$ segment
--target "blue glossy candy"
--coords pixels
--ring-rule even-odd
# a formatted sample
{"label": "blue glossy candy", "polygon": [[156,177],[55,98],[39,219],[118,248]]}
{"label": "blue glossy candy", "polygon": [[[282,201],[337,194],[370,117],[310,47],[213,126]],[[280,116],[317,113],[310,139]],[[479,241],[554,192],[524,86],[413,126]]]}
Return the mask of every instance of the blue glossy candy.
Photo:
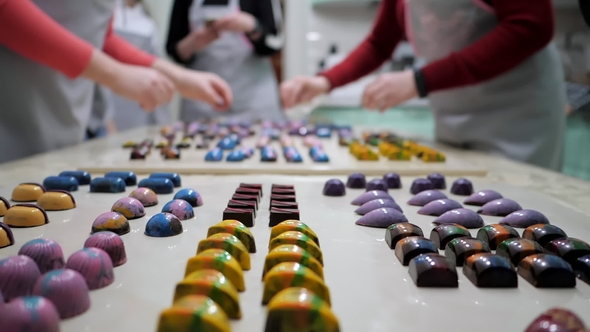
{"label": "blue glossy candy", "polygon": [[151,237],[168,237],[178,235],[182,233],[183,229],[182,225],[180,221],[177,217],[172,214],[168,213],[159,213],[152,216],[146,224],[145,230],[144,234]]}
{"label": "blue glossy candy", "polygon": [[176,173],[153,173],[148,177],[151,178],[164,178],[168,179],[173,182],[174,187],[180,187],[181,185],[181,177]]}
{"label": "blue glossy candy", "polygon": [[49,176],[44,179],[43,183],[43,187],[47,190],[57,190],[74,191],[78,190],[78,182],[75,177],[67,176]]}
{"label": "blue glossy candy", "polygon": [[108,178],[96,178],[91,181],[90,186],[90,192],[101,193],[117,193],[124,192],[126,188],[126,185],[123,179],[117,177],[113,178]]}
{"label": "blue glossy candy", "polygon": [[226,138],[221,139],[217,145],[217,147],[223,150],[232,150],[236,147],[237,143],[237,142],[229,137],[224,137]]}
{"label": "blue glossy candy", "polygon": [[332,133],[331,129],[329,128],[322,127],[316,129],[316,136],[320,138],[330,138]]}
{"label": "blue glossy candy", "polygon": [[170,179],[164,178],[148,178],[140,181],[137,187],[143,187],[148,188],[152,190],[157,194],[171,194],[174,190],[174,185]]}
{"label": "blue glossy candy", "polygon": [[223,152],[220,148],[216,148],[207,152],[205,159],[207,161],[221,161],[223,158]]}
{"label": "blue glossy candy", "polygon": [[245,158],[250,158],[254,153],[254,149],[251,147],[243,147],[242,150],[245,156]]}
{"label": "blue glossy candy", "polygon": [[86,185],[90,184],[91,179],[91,175],[88,172],[84,171],[64,171],[59,174],[59,176],[68,176],[73,177],[77,180],[79,185]]}
{"label": "blue glossy candy", "polygon": [[289,162],[302,162],[302,157],[298,151],[293,147],[285,147],[283,150],[284,155],[286,160]]}
{"label": "blue glossy candy", "polygon": [[239,162],[244,160],[245,158],[245,157],[244,153],[240,150],[236,150],[229,153],[226,159],[226,161],[231,162]]}
{"label": "blue glossy candy", "polygon": [[261,161],[264,162],[275,162],[277,159],[277,154],[275,150],[271,147],[266,146],[261,149]]}
{"label": "blue glossy candy", "polygon": [[193,207],[197,207],[203,205],[203,201],[202,197],[199,193],[194,190],[189,188],[184,188],[186,189],[182,189],[175,194],[174,199],[178,199],[183,200],[189,203]]}
{"label": "blue glossy candy", "polygon": [[105,174],[104,178],[120,178],[124,181],[126,185],[131,186],[136,185],[137,183],[137,178],[134,172],[122,171],[112,171],[114,172],[109,172]]}

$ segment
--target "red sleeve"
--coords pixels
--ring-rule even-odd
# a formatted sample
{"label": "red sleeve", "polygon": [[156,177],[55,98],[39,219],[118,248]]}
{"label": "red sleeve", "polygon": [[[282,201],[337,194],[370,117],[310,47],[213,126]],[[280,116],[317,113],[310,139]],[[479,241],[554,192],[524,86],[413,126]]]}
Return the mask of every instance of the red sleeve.
{"label": "red sleeve", "polygon": [[94,49],[92,45],[71,33],[53,20],[29,0],[0,0],[0,43],[17,53],[33,61],[40,63],[56,70],[71,78],[75,78],[81,74],[89,63]]}
{"label": "red sleeve", "polygon": [[543,48],[552,40],[554,31],[554,13],[551,0],[536,0],[533,6],[530,0],[491,0],[499,22],[498,26],[480,40],[459,52],[451,54],[444,58],[427,65],[423,69],[426,87],[429,92],[475,84],[494,78],[514,68]]}
{"label": "red sleeve", "polygon": [[114,33],[112,28],[113,22],[112,18],[108,28],[103,47],[103,51],[117,60],[123,63],[148,67],[151,66],[156,59],[157,58],[137,48]]}
{"label": "red sleeve", "polygon": [[372,30],[366,39],[341,63],[321,74],[329,80],[333,88],[345,85],[358,79],[368,74],[377,69],[392,56],[394,49],[404,36],[403,21],[398,21],[398,7],[402,7],[403,1],[399,0],[382,0],[377,18]]}

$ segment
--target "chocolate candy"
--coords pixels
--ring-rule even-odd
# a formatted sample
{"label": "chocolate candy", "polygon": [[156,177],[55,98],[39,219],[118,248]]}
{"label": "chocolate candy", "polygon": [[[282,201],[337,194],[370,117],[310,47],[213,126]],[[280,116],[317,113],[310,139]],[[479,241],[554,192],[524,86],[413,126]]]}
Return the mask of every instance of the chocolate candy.
{"label": "chocolate candy", "polygon": [[322,278],[310,269],[298,263],[290,262],[285,262],[275,266],[264,276],[264,287],[262,303],[264,305],[268,303],[276,295],[283,290],[292,287],[303,287],[318,295],[322,300],[331,305],[330,293]]}
{"label": "chocolate candy", "polygon": [[36,263],[31,257],[24,255],[20,255],[16,256],[10,256],[1,260],[0,261],[0,293],[4,296],[4,301],[0,301],[0,309],[6,300],[7,303],[16,298],[24,296],[28,296],[32,294],[33,287],[38,278],[40,277],[41,273]]}
{"label": "chocolate candy", "polygon": [[190,147],[190,144],[179,143],[176,147],[166,147],[162,148],[161,153],[164,159],[170,160],[171,159],[180,159],[181,155],[180,148],[186,148]]}
{"label": "chocolate candy", "polygon": [[538,254],[544,253],[543,248],[537,243],[527,239],[519,238],[509,238],[498,245],[496,250],[496,254],[503,257],[509,258],[514,266],[518,266],[521,260],[528,256]]}
{"label": "chocolate candy", "polygon": [[219,233],[227,233],[232,234],[238,238],[244,245],[248,250],[249,253],[256,253],[256,246],[254,236],[246,226],[237,220],[225,220],[212,226],[208,230],[207,237]]}
{"label": "chocolate candy", "polygon": [[470,256],[465,262],[463,269],[464,275],[476,286],[482,288],[515,288],[518,284],[518,279],[515,269],[510,260],[504,257],[487,253],[481,253]]}
{"label": "chocolate candy", "polygon": [[439,249],[444,250],[447,244],[454,239],[461,238],[472,238],[471,234],[468,229],[463,226],[458,225],[454,224],[445,224],[433,228],[430,234],[430,240],[434,242]]}
{"label": "chocolate candy", "polygon": [[416,236],[423,237],[423,232],[421,228],[413,224],[409,223],[399,223],[389,226],[386,230],[385,237],[385,241],[391,249],[395,249],[397,243],[401,240],[408,237],[412,236]]}
{"label": "chocolate candy", "polygon": [[205,157],[205,161],[214,162],[221,161],[223,158],[223,150],[222,150],[219,148],[215,148],[209,151],[208,151]]}
{"label": "chocolate candy", "polygon": [[[235,193],[239,194],[248,195],[255,195],[259,197],[259,200],[262,196],[261,193],[261,189],[254,188],[238,187],[235,192]],[[293,193],[294,195],[294,190]]]}
{"label": "chocolate candy", "polygon": [[218,142],[217,147],[223,150],[232,150],[236,147],[237,143],[237,141],[232,139],[229,137],[225,137]]}
{"label": "chocolate candy", "polygon": [[394,208],[378,208],[378,209],[371,211],[363,216],[354,223],[361,226],[373,227],[378,228],[386,228],[393,224],[397,223],[408,222],[406,216]]}
{"label": "chocolate candy", "polygon": [[277,158],[277,154],[275,150],[271,147],[269,146],[265,146],[261,148],[261,154],[260,161],[263,162],[276,162]]}
{"label": "chocolate candy", "polygon": [[243,183],[242,183],[240,183],[239,187],[246,188],[251,188],[258,189],[260,192],[260,197],[263,197],[263,193],[262,184]]}
{"label": "chocolate candy", "polygon": [[321,250],[317,244],[309,237],[301,232],[295,231],[288,231],[278,235],[271,240],[269,244],[269,251],[281,245],[296,245],[307,251],[316,259],[323,265],[323,255]]}
{"label": "chocolate candy", "polygon": [[370,201],[364,204],[355,210],[355,214],[356,213],[360,215],[364,215],[374,210],[381,208],[393,208],[397,210],[402,213],[404,213],[402,209],[395,201],[387,199],[375,199],[377,200]]}
{"label": "chocolate candy", "polygon": [[272,207],[270,211],[269,226],[270,228],[286,220],[300,220],[300,215],[299,210],[295,209],[284,209],[280,208]]}
{"label": "chocolate candy", "polygon": [[173,214],[181,221],[190,219],[194,218],[194,210],[192,206],[186,200],[175,199],[163,205],[162,212],[167,213]]}
{"label": "chocolate candy", "polygon": [[337,179],[331,179],[326,182],[323,189],[323,195],[326,196],[332,196],[334,197],[343,196],[347,193],[346,192],[345,186],[343,182]]}
{"label": "chocolate candy", "polygon": [[133,190],[129,196],[130,197],[134,198],[140,201],[144,207],[148,207],[157,205],[158,203],[158,199],[156,193],[152,190],[148,188],[140,187],[134,190]]}
{"label": "chocolate candy", "polygon": [[77,206],[74,198],[69,192],[60,190],[54,190],[52,191],[48,191],[44,193],[38,198],[37,205],[46,211],[60,211],[73,209]]}
{"label": "chocolate candy", "polygon": [[98,248],[104,250],[108,254],[114,267],[119,266],[124,264],[127,260],[125,247],[121,237],[113,232],[107,231],[102,231],[96,233],[92,235],[86,240],[84,244],[84,248]]}
{"label": "chocolate candy", "polygon": [[366,178],[364,174],[360,173],[354,173],[349,175],[347,181],[346,185],[348,188],[355,189],[359,189],[366,188]]}
{"label": "chocolate candy", "polygon": [[528,209],[524,209],[513,212],[502,219],[499,223],[502,224],[506,224],[515,227],[522,228],[526,228],[533,225],[542,224],[549,224],[549,220],[541,213],[537,211]]}
{"label": "chocolate candy", "polygon": [[415,195],[421,192],[426,190],[430,190],[434,189],[434,188],[431,182],[427,179],[421,178],[419,178],[414,180],[411,186],[410,191],[411,194]]}
{"label": "chocolate candy", "polygon": [[161,178],[168,179],[172,182],[174,187],[180,187],[181,185],[181,177],[176,173],[153,173],[151,174],[150,174],[149,178]]}
{"label": "chocolate candy", "polygon": [[242,151],[240,150],[236,150],[231,152],[227,155],[226,160],[228,162],[239,162],[243,161],[246,157]]}
{"label": "chocolate candy", "polygon": [[0,248],[2,248],[10,246],[14,244],[15,242],[13,234],[10,228],[5,223],[1,222],[0,223]]}
{"label": "chocolate candy", "polygon": [[324,163],[330,161],[329,157],[325,151],[320,147],[319,146],[315,146],[310,149],[310,155],[313,161],[316,162],[320,162]]}
{"label": "chocolate candy", "polygon": [[445,249],[445,256],[448,261],[453,264],[457,266],[463,266],[466,259],[472,255],[479,253],[483,253],[491,251],[488,245],[484,242],[476,239],[470,238],[458,238],[453,240],[448,243]]}
{"label": "chocolate candy", "polygon": [[270,211],[272,208],[287,209],[297,210],[298,208],[298,204],[297,202],[293,202],[277,201],[271,200],[269,208]]}
{"label": "chocolate candy", "polygon": [[448,198],[445,194],[440,191],[436,190],[426,190],[421,192],[420,192],[412,197],[408,202],[409,205],[420,206],[424,206],[429,203],[435,200],[444,199]]}
{"label": "chocolate candy", "polygon": [[44,187],[40,184],[34,183],[22,183],[13,189],[11,199],[16,202],[32,202],[37,201],[38,198],[46,191]]}
{"label": "chocolate candy", "polygon": [[128,220],[140,218],[145,216],[145,210],[143,204],[138,200],[134,198],[130,197],[123,197],[115,202],[112,206],[111,211],[116,212],[124,216]]}
{"label": "chocolate candy", "polygon": [[58,312],[61,319],[65,319],[80,315],[90,308],[89,289],[83,276],[78,272],[68,269],[60,269],[51,271],[41,276],[37,281],[33,289],[33,295],[41,296],[46,298],[54,304]]}
{"label": "chocolate candy", "polygon": [[257,194],[252,195],[238,194],[233,194],[231,199],[233,200],[244,201],[248,201],[253,202],[257,205],[255,205],[256,209],[258,209],[259,198]]}
{"label": "chocolate candy", "polygon": [[302,157],[300,153],[293,147],[292,146],[288,146],[283,149],[283,154],[285,158],[286,161],[289,162],[295,163],[302,162]]}
{"label": "chocolate candy", "polygon": [[314,231],[308,226],[304,223],[298,220],[286,220],[271,228],[271,233],[270,237],[269,242],[274,238],[283,233],[290,231],[297,231],[302,233],[308,236],[312,241],[316,243],[318,247],[320,246],[318,237]]}
{"label": "chocolate candy", "polygon": [[222,249],[208,249],[189,259],[186,266],[185,273],[185,277],[198,270],[209,269],[216,270],[222,273],[236,287],[237,291],[241,292],[245,291],[245,285],[243,271],[238,261],[226,251]]}
{"label": "chocolate candy", "polygon": [[386,199],[395,200],[385,191],[374,190],[374,191],[365,192],[356,198],[350,204],[360,206],[370,201],[377,199]]}
{"label": "chocolate candy", "polygon": [[409,236],[411,237],[406,237],[398,241],[395,247],[395,255],[404,266],[407,266],[414,257],[424,254],[429,253],[438,253],[435,243],[423,237],[419,236]]}
{"label": "chocolate candy", "polygon": [[252,215],[255,221],[256,215],[256,202],[250,201],[230,200],[229,199],[227,207],[230,208],[242,210],[249,210]]}
{"label": "chocolate candy", "polygon": [[324,278],[323,267],[321,263],[316,259],[306,250],[296,245],[279,245],[270,251],[266,257],[263,272],[263,277],[276,265],[287,262],[293,262],[298,263],[310,269],[318,275],[322,279]]}
{"label": "chocolate candy", "polygon": [[137,184],[137,178],[135,173],[134,172],[124,171],[116,171],[112,172],[109,172],[104,175],[105,178],[120,178],[124,181],[126,185],[131,186],[133,186]]}
{"label": "chocolate candy", "polygon": [[444,224],[453,224],[460,225],[467,228],[478,228],[484,226],[484,222],[481,216],[474,211],[469,209],[460,208],[448,211],[444,213],[434,220],[433,223],[437,225]]}
{"label": "chocolate candy", "polygon": [[242,208],[235,208],[227,207],[223,213],[223,220],[237,220],[243,224],[247,227],[254,227],[255,223],[254,210],[250,209]]}
{"label": "chocolate candy", "polygon": [[519,236],[518,232],[513,228],[509,226],[505,225],[495,224],[487,225],[479,230],[476,237],[480,240],[488,244],[491,250],[496,250],[499,244],[508,239],[513,238],[518,238]]}
{"label": "chocolate candy", "polygon": [[124,148],[134,148],[138,146],[138,143],[135,141],[129,141],[125,142],[122,146]]}
{"label": "chocolate candy", "polygon": [[520,205],[516,202],[510,199],[504,198],[500,198],[502,199],[497,199],[483,205],[477,212],[484,215],[495,216],[500,216],[504,217],[514,212],[522,209]]}
{"label": "chocolate candy", "polygon": [[462,208],[462,205],[458,202],[454,200],[450,199],[440,199],[429,202],[420,209],[418,210],[418,214],[434,216],[440,216],[446,212],[457,209]]}
{"label": "chocolate candy", "polygon": [[546,253],[558,256],[562,258],[570,264],[574,264],[580,257],[590,254],[590,245],[584,241],[571,237],[566,238],[562,238],[554,240],[545,245],[544,249]]}
{"label": "chocolate candy", "polygon": [[187,295],[174,302],[173,306],[161,312],[158,324],[157,332],[182,331],[203,331],[230,332],[231,329],[228,318],[223,309],[207,296],[201,295]]}
{"label": "chocolate candy", "polygon": [[3,307],[0,311],[0,319],[4,331],[32,331],[55,332],[61,331],[59,325],[60,319],[59,314],[56,308],[50,300],[37,296],[26,296],[14,300],[6,304],[2,303]]}
{"label": "chocolate candy", "polygon": [[576,286],[576,278],[569,264],[564,260],[558,256],[542,254],[526,256],[519,264],[517,270],[518,274],[534,286],[540,288],[572,288]]}
{"label": "chocolate candy", "polygon": [[539,243],[543,247],[548,243],[556,239],[561,238],[567,237],[567,234],[560,228],[554,225],[546,224],[539,224],[527,227],[523,232],[522,237]]}
{"label": "chocolate candy", "polygon": [[460,178],[456,180],[455,180],[452,185],[451,190],[450,190],[452,194],[464,196],[470,196],[473,192],[473,186],[470,180],[464,178]]}
{"label": "chocolate candy", "polygon": [[296,196],[294,195],[273,194],[272,194],[271,195],[270,199],[276,201],[283,201],[292,202],[296,202]]}
{"label": "chocolate candy", "polygon": [[279,188],[272,188],[271,190],[271,194],[286,195],[292,195],[292,196],[296,195],[296,193],[295,189]]}
{"label": "chocolate candy", "polygon": [[118,177],[108,178],[95,178],[91,181],[90,186],[90,192],[99,193],[119,193],[125,191],[126,187],[124,180]]}
{"label": "chocolate candy", "polygon": [[471,194],[464,202],[465,205],[483,206],[483,205],[494,200],[504,198],[501,194],[496,191],[492,190],[484,190]]}
{"label": "chocolate candy", "polygon": [[126,234],[130,232],[130,226],[128,220],[122,215],[116,212],[107,212],[98,216],[93,223],[91,231],[92,234],[103,231],[110,231],[118,235],[122,235]]}
{"label": "chocolate candy", "polygon": [[250,270],[250,258],[248,250],[240,240],[234,235],[227,233],[216,233],[199,242],[197,250],[197,254],[198,254],[208,249],[223,249],[230,253],[240,264],[243,270]]}
{"label": "chocolate candy", "polygon": [[89,289],[92,290],[103,288],[113,283],[114,281],[113,264],[108,254],[100,248],[85,248],[72,254],[68,259],[66,264],[66,268],[79,272],[85,279]]}
{"label": "chocolate candy", "polygon": [[374,179],[366,183],[366,190],[367,192],[377,190],[384,191],[388,191],[388,186],[386,182],[382,179]]}
{"label": "chocolate candy", "polygon": [[7,211],[11,206],[9,202],[5,198],[0,196],[0,217],[3,217]]}
{"label": "chocolate candy", "polygon": [[417,287],[449,287],[454,288],[458,287],[458,278],[455,266],[447,262],[444,256],[437,253],[426,253],[417,256],[410,261],[408,270],[411,277]]}
{"label": "chocolate candy", "polygon": [[144,147],[137,147],[133,149],[130,155],[130,159],[133,160],[142,160],[146,159],[147,155],[149,155],[150,151],[151,150],[147,147],[143,146]]}
{"label": "chocolate candy", "polygon": [[584,324],[580,318],[574,313],[568,310],[560,308],[552,308],[539,316],[528,326],[525,332],[581,332],[586,331]]}
{"label": "chocolate candy", "polygon": [[398,189],[402,187],[400,176],[396,173],[388,173],[383,176],[383,180],[386,182],[388,189]]}
{"label": "chocolate candy", "polygon": [[586,255],[579,258],[572,264],[572,268],[573,268],[576,274],[576,276],[586,283],[590,284],[590,255]]}
{"label": "chocolate candy", "polygon": [[75,177],[67,176],[49,176],[44,179],[43,183],[43,187],[47,190],[56,190],[73,191],[77,191],[79,186],[78,182]]}
{"label": "chocolate candy", "polygon": [[144,234],[151,237],[169,237],[179,235],[183,233],[183,229],[182,225],[180,221],[175,215],[168,213],[157,213],[150,218],[146,224]]}
{"label": "chocolate candy", "polygon": [[434,189],[439,189],[441,190],[446,189],[446,180],[444,175],[439,173],[430,173],[432,174],[428,175],[427,179],[431,182]]}
{"label": "chocolate candy", "polygon": [[183,200],[187,202],[193,207],[198,207],[203,205],[203,201],[202,197],[199,193],[194,190],[189,188],[185,188],[180,190],[175,194],[174,199],[179,199]]}
{"label": "chocolate candy", "polygon": [[11,227],[16,228],[25,228],[42,226],[50,222],[49,221],[47,214],[44,209],[36,205],[30,204],[18,204],[12,206],[6,213],[3,220],[5,224]]}
{"label": "chocolate candy", "polygon": [[169,194],[173,193],[174,189],[174,184],[170,179],[164,178],[146,178],[148,179],[143,179],[139,182],[138,187],[144,187],[148,188],[152,190],[157,194]]}

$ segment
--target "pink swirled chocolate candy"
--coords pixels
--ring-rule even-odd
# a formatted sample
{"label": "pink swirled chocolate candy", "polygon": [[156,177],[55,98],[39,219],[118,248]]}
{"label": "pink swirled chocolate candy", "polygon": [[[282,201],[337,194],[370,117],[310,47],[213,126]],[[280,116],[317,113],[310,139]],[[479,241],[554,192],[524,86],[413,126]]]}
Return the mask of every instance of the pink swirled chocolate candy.
{"label": "pink swirled chocolate candy", "polygon": [[450,199],[439,199],[430,202],[424,206],[419,210],[418,209],[418,214],[434,216],[440,216],[444,213],[451,210],[462,208],[462,205],[458,202],[454,200]]}
{"label": "pink swirled chocolate candy", "polygon": [[33,290],[33,294],[47,298],[54,304],[58,311],[60,318],[64,319],[73,317],[81,314],[88,310],[90,306],[89,290],[86,282],[83,276],[76,271],[68,269],[60,269],[51,271],[41,276],[37,281]]}
{"label": "pink swirled chocolate candy", "polygon": [[53,240],[42,238],[38,239],[34,239],[27,242],[21,247],[18,254],[28,256],[36,262],[39,269],[42,274],[52,270],[64,268],[65,264],[64,255],[61,246]]}
{"label": "pink swirled chocolate candy", "polygon": [[364,215],[374,210],[381,208],[393,208],[397,210],[403,214],[402,208],[394,201],[389,199],[375,199],[377,200],[370,201],[364,204],[355,210],[355,214],[356,213],[360,215]]}
{"label": "pink swirled chocolate candy", "polygon": [[145,216],[145,212],[144,205],[138,200],[132,197],[123,197],[115,202],[112,207],[112,211],[120,214],[124,216],[128,220],[140,218]]}
{"label": "pink swirled chocolate candy", "polygon": [[366,192],[354,199],[350,204],[360,206],[370,201],[377,199],[387,199],[394,200],[392,196],[390,196],[387,192],[383,191],[375,190],[374,191],[370,191]]}
{"label": "pink swirled chocolate candy", "polygon": [[492,190],[484,190],[471,194],[466,200],[465,198],[464,204],[468,205],[481,206],[485,205],[487,203],[497,199],[504,198],[499,192]]}
{"label": "pink swirled chocolate candy", "polygon": [[79,272],[85,279],[90,290],[100,289],[109,285],[114,281],[113,264],[108,254],[101,249],[95,248],[85,248],[72,254],[68,259],[66,264],[66,268]]}
{"label": "pink swirled chocolate candy", "polygon": [[357,225],[379,228],[386,228],[393,224],[405,222],[408,222],[408,220],[404,214],[393,208],[379,208],[366,214],[358,220],[356,222]]}
{"label": "pink swirled chocolate candy", "polygon": [[428,190],[420,192],[411,198],[408,202],[409,205],[419,206],[423,206],[435,200],[442,199],[446,199],[447,197],[445,194],[440,191],[436,190]]}
{"label": "pink swirled chocolate candy", "polygon": [[539,316],[528,326],[525,332],[582,332],[587,331],[581,319],[574,313],[568,310],[561,308],[552,308]]}
{"label": "pink swirled chocolate candy", "polygon": [[511,213],[522,209],[518,203],[513,200],[505,198],[500,198],[502,199],[497,199],[483,205],[477,212],[484,215],[495,216],[501,216],[503,217],[508,215]]}
{"label": "pink swirled chocolate candy", "polygon": [[521,228],[526,228],[533,225],[540,224],[549,224],[549,220],[541,213],[535,210],[523,209],[511,213],[498,222],[501,224],[506,224],[514,227]]}
{"label": "pink swirled chocolate candy", "polygon": [[7,302],[15,298],[23,296],[31,295],[34,284],[41,274],[37,265],[34,260],[27,256],[21,255],[16,256],[11,256],[4,259],[0,260],[0,292],[4,296],[4,300]]}
{"label": "pink swirled chocolate candy", "polygon": [[482,218],[479,214],[472,210],[463,208],[458,208],[446,212],[441,215],[432,222],[437,225],[446,224],[455,224],[463,226],[467,228],[479,228],[484,226],[484,222]]}
{"label": "pink swirled chocolate candy", "polygon": [[138,187],[140,188],[135,189],[129,196],[136,199],[140,201],[144,207],[148,207],[157,205],[158,203],[158,198],[154,191],[148,188],[142,187]]}
{"label": "pink swirled chocolate candy", "polygon": [[85,241],[84,246],[86,248],[98,248],[103,250],[110,256],[112,263],[115,267],[122,265],[127,261],[126,252],[125,248],[124,243],[120,236],[112,232],[108,231],[102,231],[92,235]]}
{"label": "pink swirled chocolate candy", "polygon": [[180,220],[186,220],[190,219],[194,217],[194,210],[190,203],[184,200],[180,199],[174,199],[166,204],[162,209],[162,212],[167,213],[173,214],[175,216]]}
{"label": "pink swirled chocolate candy", "polygon": [[60,331],[59,325],[60,319],[58,311],[52,302],[42,297],[36,296],[28,296],[15,299],[5,305],[0,311],[0,321],[2,325],[2,331],[23,331],[56,332]]}

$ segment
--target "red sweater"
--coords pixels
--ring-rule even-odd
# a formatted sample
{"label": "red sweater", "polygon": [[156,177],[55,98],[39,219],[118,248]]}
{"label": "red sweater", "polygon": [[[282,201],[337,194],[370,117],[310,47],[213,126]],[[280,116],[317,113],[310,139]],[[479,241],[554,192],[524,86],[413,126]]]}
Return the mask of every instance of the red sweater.
{"label": "red sweater", "polygon": [[[0,0],[0,44],[27,58],[52,68],[71,78],[77,78],[89,64],[94,46],[71,33],[49,17],[30,0]],[[123,63],[145,66],[150,66],[156,58],[136,48],[112,32],[112,20],[104,40],[103,51]]]}
{"label": "red sweater", "polygon": [[[551,0],[530,0],[487,0],[496,12],[499,23],[491,32],[472,45],[439,60],[428,64],[422,70],[427,91],[431,92],[475,84],[494,78],[512,69],[543,48],[552,40],[554,31],[554,13]],[[405,38],[404,14],[405,0],[382,0],[374,27],[365,40],[340,64],[321,74],[328,78],[334,88],[350,83],[376,70],[385,62],[390,59],[398,43]]]}

